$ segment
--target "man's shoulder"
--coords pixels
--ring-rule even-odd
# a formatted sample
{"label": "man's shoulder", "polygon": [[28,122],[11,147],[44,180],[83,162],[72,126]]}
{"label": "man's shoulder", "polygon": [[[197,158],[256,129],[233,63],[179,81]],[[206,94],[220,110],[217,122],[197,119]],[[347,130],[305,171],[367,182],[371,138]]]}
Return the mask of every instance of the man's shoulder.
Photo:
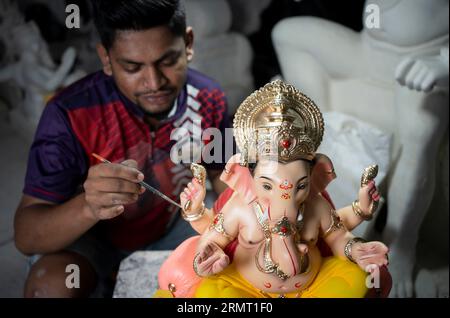
{"label": "man's shoulder", "polygon": [[190,68],[188,69],[187,82],[189,88],[189,86],[197,90],[219,91],[222,92],[222,89],[217,81],[206,75],[196,70]]}
{"label": "man's shoulder", "polygon": [[88,75],[74,83],[66,87],[59,92],[51,99],[49,103],[57,104],[68,111],[80,108],[86,108],[112,102],[112,97],[116,94],[111,94],[115,89],[112,78],[105,75],[101,70]]}

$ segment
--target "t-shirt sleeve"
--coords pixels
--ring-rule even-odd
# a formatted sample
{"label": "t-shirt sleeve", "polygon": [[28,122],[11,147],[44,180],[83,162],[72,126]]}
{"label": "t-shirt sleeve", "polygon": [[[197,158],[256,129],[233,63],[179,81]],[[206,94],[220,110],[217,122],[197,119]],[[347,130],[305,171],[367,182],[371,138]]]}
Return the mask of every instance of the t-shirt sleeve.
{"label": "t-shirt sleeve", "polygon": [[87,159],[84,151],[82,147],[72,131],[71,126],[66,111],[55,102],[50,102],[46,107],[41,117],[29,154],[24,188],[22,193],[44,200],[57,203],[61,203],[68,200],[79,190],[87,172]]}
{"label": "t-shirt sleeve", "polygon": [[219,160],[213,160],[212,162],[208,162],[202,161],[206,169],[217,170],[223,170],[227,161],[233,154],[235,150],[235,145],[232,131],[232,127],[230,126],[230,122],[228,110],[228,105],[226,97],[221,89],[215,89],[212,94],[211,100],[214,105],[214,128],[218,128],[220,131],[220,136],[219,140],[215,142],[214,151],[216,151],[215,149],[220,147],[221,151],[218,156],[215,155],[211,156],[215,159],[221,159]]}

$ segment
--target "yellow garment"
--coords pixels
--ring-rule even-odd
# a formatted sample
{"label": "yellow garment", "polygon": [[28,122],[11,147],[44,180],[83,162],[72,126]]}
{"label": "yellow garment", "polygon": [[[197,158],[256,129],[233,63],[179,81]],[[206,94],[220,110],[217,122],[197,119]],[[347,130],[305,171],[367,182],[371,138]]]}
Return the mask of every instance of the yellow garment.
{"label": "yellow garment", "polygon": [[174,298],[174,295],[168,290],[166,290],[158,289],[154,294],[152,297],[153,298]]}
{"label": "yellow garment", "polygon": [[[367,290],[365,281],[367,274],[355,264],[347,260],[336,257],[329,257],[324,260],[317,276],[308,288],[299,293],[296,292],[283,295],[287,298],[293,298],[297,297],[304,298],[361,298],[365,296]],[[255,288],[239,274],[232,264],[220,274],[203,279],[196,292],[195,297],[202,298],[250,298],[273,297],[278,297],[278,294],[271,294],[263,293]]]}

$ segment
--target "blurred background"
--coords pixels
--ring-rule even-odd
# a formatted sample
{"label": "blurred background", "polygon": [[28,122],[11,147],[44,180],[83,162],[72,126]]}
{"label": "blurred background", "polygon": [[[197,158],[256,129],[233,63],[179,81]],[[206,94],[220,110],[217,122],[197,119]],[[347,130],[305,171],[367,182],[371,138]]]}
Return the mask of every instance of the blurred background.
{"label": "blurred background", "polygon": [[[355,200],[362,169],[376,161],[381,167],[377,181],[383,191],[383,202],[374,221],[359,228],[359,234],[380,239],[394,246],[393,271],[395,289],[397,282],[413,283],[415,297],[448,297],[448,118],[448,87],[448,0],[382,0],[376,1],[346,0],[186,0],[188,24],[195,28],[195,59],[190,66],[216,79],[227,93],[231,117],[245,97],[274,78],[282,78],[294,84],[312,98],[326,114],[326,134],[321,151],[329,155],[335,163],[338,180],[332,184],[330,191],[338,208]],[[38,120],[46,102],[54,93],[87,74],[99,70],[101,65],[95,50],[97,39],[88,0],[0,0],[0,297],[21,297],[27,269],[26,258],[16,250],[13,240],[13,216],[22,191],[28,152]],[[80,28],[69,29],[66,25],[66,6],[75,3],[81,10]],[[413,63],[422,67],[423,78],[432,77],[431,88],[413,76]]]}

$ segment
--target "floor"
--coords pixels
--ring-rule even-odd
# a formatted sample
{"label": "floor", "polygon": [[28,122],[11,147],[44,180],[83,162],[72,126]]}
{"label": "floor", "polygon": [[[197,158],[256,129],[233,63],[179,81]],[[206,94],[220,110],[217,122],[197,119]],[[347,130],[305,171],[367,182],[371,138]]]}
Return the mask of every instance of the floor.
{"label": "floor", "polygon": [[[20,135],[17,131],[4,121],[0,115],[0,223],[0,298],[7,297],[21,297],[27,269],[26,257],[18,252],[14,245],[13,238],[13,218],[15,209],[21,195],[28,151],[30,144],[30,139]],[[424,223],[422,238],[418,247],[419,266],[417,271],[416,288],[418,297],[448,297],[449,293],[448,228],[449,230],[448,213],[447,211],[442,219],[442,214],[437,218],[444,220],[437,225],[435,215],[428,215]],[[438,237],[431,235],[429,233],[439,233]],[[442,243],[435,246],[436,239]],[[438,286],[437,292],[432,286]],[[429,246],[435,247],[431,250]]]}
{"label": "floor", "polygon": [[0,297],[21,297],[27,269],[27,259],[15,247],[13,240],[13,218],[16,207],[20,199],[25,173],[27,155],[30,141],[20,135],[6,123],[2,120],[0,123],[0,196]]}

